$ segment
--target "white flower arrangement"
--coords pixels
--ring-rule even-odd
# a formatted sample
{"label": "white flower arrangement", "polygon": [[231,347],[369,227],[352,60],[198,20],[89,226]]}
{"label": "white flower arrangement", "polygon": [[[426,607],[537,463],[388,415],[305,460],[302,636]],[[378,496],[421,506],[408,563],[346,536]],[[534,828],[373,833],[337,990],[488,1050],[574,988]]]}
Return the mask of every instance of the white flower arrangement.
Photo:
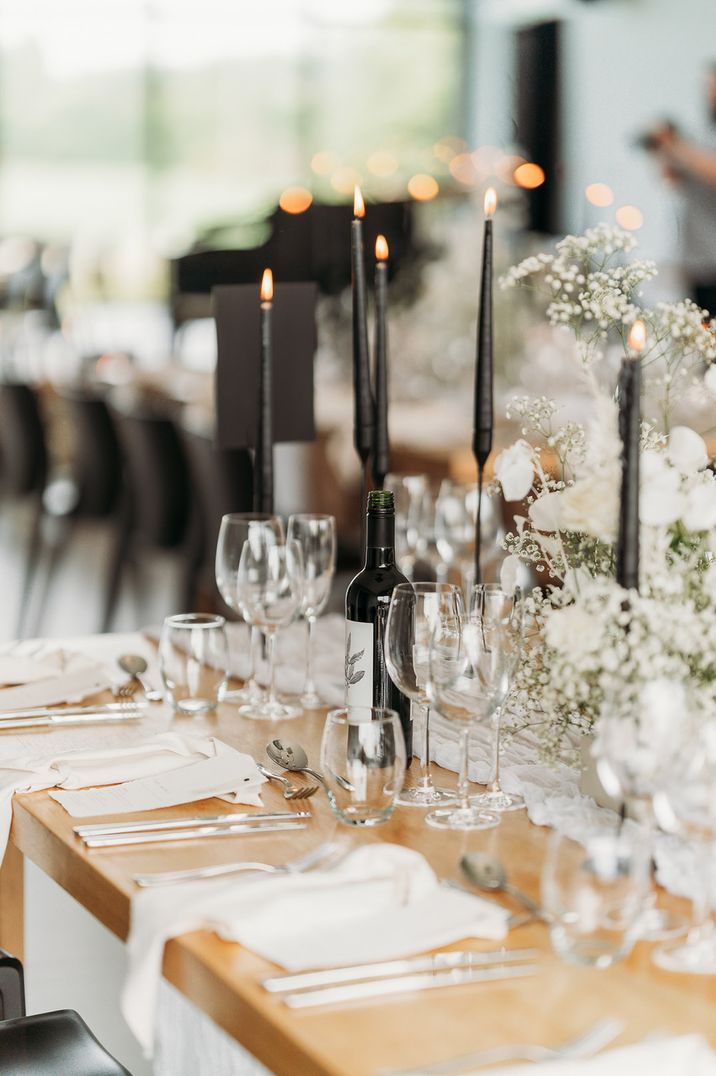
{"label": "white flower arrangement", "polygon": [[[515,517],[515,530],[507,536],[503,581],[510,586],[520,562],[530,563],[546,582],[525,599],[533,626],[532,643],[517,675],[511,706],[513,725],[539,726],[546,755],[563,758],[575,741],[570,732],[596,732],[598,745],[631,759],[634,766],[650,765],[655,752],[665,752],[679,718],[687,712],[716,716],[716,482],[703,437],[685,425],[670,429],[670,414],[682,384],[716,394],[716,338],[704,323],[704,312],[688,301],[646,309],[638,304],[636,290],[656,272],[650,262],[618,263],[635,246],[632,235],[604,225],[557,244],[556,253],[534,256],[508,272],[503,286],[520,286],[534,280],[546,290],[548,319],[573,330],[578,340],[579,375],[586,379],[594,399],[593,417],[588,424],[555,424],[556,405],[544,397],[513,399],[508,416],[520,419],[522,438],[496,458],[495,478],[508,501],[526,500],[527,515]],[[625,350],[629,324],[639,316],[649,328],[648,343],[641,360],[645,373],[660,391],[661,426],[642,424],[640,511],[640,592],[622,590],[614,578],[621,472],[617,401],[601,387],[598,367],[608,340],[619,339]]]}

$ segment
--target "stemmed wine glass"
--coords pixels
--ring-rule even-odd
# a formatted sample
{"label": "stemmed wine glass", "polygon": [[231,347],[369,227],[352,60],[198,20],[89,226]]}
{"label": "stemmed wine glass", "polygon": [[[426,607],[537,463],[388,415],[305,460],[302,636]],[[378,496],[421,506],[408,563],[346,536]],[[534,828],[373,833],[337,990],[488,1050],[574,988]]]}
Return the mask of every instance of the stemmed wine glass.
{"label": "stemmed wine glass", "polygon": [[443,479],[435,504],[435,532],[437,548],[443,564],[443,572],[446,576],[454,566],[462,576],[463,570],[470,557],[474,545],[475,523],[468,502],[468,487],[447,479]]}
{"label": "stemmed wine glass", "polygon": [[[522,604],[519,590],[509,594],[497,584],[479,584],[472,588],[470,596],[470,612],[480,619],[483,624],[498,627],[503,626],[510,631],[514,643],[510,651],[510,661],[506,663],[507,694],[520,657],[522,640]],[[503,706],[495,708],[492,719],[494,732],[493,750],[494,754],[493,776],[486,792],[472,796],[472,802],[479,806],[499,812],[523,809],[525,805],[524,797],[504,792],[500,783],[501,718]]]}
{"label": "stemmed wine glass", "polygon": [[512,625],[496,621],[486,621],[474,612],[465,612],[459,595],[458,613],[438,620],[430,645],[428,689],[431,702],[444,718],[459,728],[459,755],[458,806],[439,808],[427,815],[428,824],[437,828],[472,830],[490,828],[499,824],[500,814],[483,810],[470,802],[468,774],[470,730],[476,723],[488,721],[499,707],[503,705],[508,692],[510,668],[517,643]]}
{"label": "stemmed wine glass", "polygon": [[456,801],[455,793],[451,790],[433,787],[431,773],[429,727],[430,707],[428,691],[430,640],[441,619],[456,617],[459,611],[458,605],[459,593],[458,588],[449,584],[426,582],[398,584],[393,591],[388,613],[384,646],[385,661],[389,675],[397,687],[423,710],[424,721],[420,779],[417,786],[403,789],[398,797],[398,804],[425,807]]}
{"label": "stemmed wine glass", "polygon": [[304,574],[304,586],[301,612],[307,623],[306,673],[301,702],[304,709],[315,709],[323,705],[314,683],[312,635],[315,622],[328,601],[335,569],[336,555],[336,530],[335,519],[332,515],[294,514],[289,517],[287,535],[289,541],[297,541],[302,551]]}
{"label": "stemmed wine glass", "polygon": [[394,495],[396,518],[396,550],[398,563],[401,569],[408,578],[413,578],[417,557],[417,553],[420,536],[420,527],[423,504],[423,500],[429,489],[429,480],[425,474],[406,475],[388,474],[385,479],[384,488],[391,490]]}
{"label": "stemmed wine glass", "polygon": [[284,704],[277,695],[275,680],[276,673],[275,652],[276,637],[279,629],[288,625],[299,611],[303,597],[303,568],[301,547],[295,540],[278,545],[261,532],[254,532],[244,544],[238,571],[238,594],[244,616],[253,627],[259,628],[265,637],[269,670],[268,677],[268,693],[265,701],[256,706],[248,705],[240,708],[241,715],[258,719],[278,720],[299,717],[302,713],[302,709]]}
{"label": "stemmed wine glass", "polygon": [[[238,569],[245,542],[256,534],[261,533],[266,534],[266,540],[279,544],[284,542],[283,523],[278,516],[268,514],[247,512],[226,514],[222,517],[217,544],[215,563],[215,578],[220,595],[229,608],[243,616],[238,595]],[[265,694],[256,680],[256,674],[262,635],[257,627],[250,627],[249,668],[243,689],[223,692],[223,700],[254,705],[260,703]]]}

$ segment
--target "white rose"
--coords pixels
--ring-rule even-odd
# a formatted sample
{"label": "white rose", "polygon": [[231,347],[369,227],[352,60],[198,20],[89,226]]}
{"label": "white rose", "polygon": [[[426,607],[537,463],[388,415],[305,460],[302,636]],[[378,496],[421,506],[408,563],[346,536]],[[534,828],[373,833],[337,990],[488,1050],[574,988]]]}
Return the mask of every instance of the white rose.
{"label": "white rose", "polygon": [[550,611],[546,619],[544,633],[548,646],[561,653],[568,655],[577,663],[581,656],[591,654],[600,650],[602,643],[602,634],[600,622],[580,605],[574,604],[563,608]]}
{"label": "white rose", "polygon": [[716,524],[716,481],[702,483],[690,490],[686,497],[686,505],[682,517],[684,524],[689,530],[696,531],[708,530]]}
{"label": "white rose", "polygon": [[533,450],[527,442],[520,440],[499,454],[495,461],[494,470],[495,476],[500,483],[506,501],[519,501],[525,498],[531,489],[534,477]]}
{"label": "white rose", "polygon": [[704,376],[704,385],[709,392],[716,396],[716,363],[709,366]]}
{"label": "white rose", "polygon": [[614,541],[616,536],[619,502],[618,484],[616,474],[604,472],[580,479],[563,491],[560,509],[561,529],[585,533],[606,542]]}
{"label": "white rose", "polygon": [[681,477],[676,468],[668,465],[662,454],[653,451],[643,453],[641,458],[642,468],[640,490],[640,518],[642,523],[651,526],[667,526],[677,521],[681,516],[686,506],[686,500],[681,488]]}
{"label": "white rose", "polygon": [[677,426],[671,431],[666,452],[669,459],[676,468],[684,474],[689,474],[700,470],[708,464],[708,455],[705,442],[701,436],[689,427]]}
{"label": "white rose", "polygon": [[521,563],[518,557],[513,554],[509,554],[504,560],[500,569],[500,583],[502,590],[509,594],[513,593],[518,583],[520,572]]}
{"label": "white rose", "polygon": [[538,530],[551,532],[560,529],[562,492],[546,492],[530,505],[528,513],[533,526]]}

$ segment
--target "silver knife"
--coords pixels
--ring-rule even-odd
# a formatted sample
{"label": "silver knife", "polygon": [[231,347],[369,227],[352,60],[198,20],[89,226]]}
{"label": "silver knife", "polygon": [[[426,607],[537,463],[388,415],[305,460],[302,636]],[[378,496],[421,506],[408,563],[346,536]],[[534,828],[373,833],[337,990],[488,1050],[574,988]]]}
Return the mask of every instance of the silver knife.
{"label": "silver knife", "polygon": [[313,817],[311,812],[276,811],[272,812],[250,813],[252,812],[228,813],[212,816],[199,816],[142,821],[129,821],[122,823],[92,824],[73,827],[73,832],[83,838],[94,836],[128,833],[137,833],[187,828],[192,826],[232,824],[248,822],[253,823],[272,821],[299,820]]}
{"label": "silver knife", "polygon": [[125,713],[131,711],[148,709],[146,703],[140,702],[125,702],[123,703],[115,703],[97,704],[85,706],[61,706],[33,707],[22,709],[15,709],[0,711],[0,721],[29,717],[44,717],[61,716],[69,714],[82,714]]}
{"label": "silver knife", "polygon": [[506,965],[410,975],[334,986],[284,995],[282,1000],[290,1009],[301,1009],[373,999],[393,995],[482,982],[516,978],[536,974],[539,969],[536,964]]}
{"label": "silver knife", "polygon": [[144,716],[144,711],[138,709],[130,712],[114,713],[84,714],[68,711],[61,715],[46,717],[35,716],[8,720],[6,719],[0,720],[0,732],[10,729],[18,729],[49,728],[59,726],[118,723],[138,720]]}
{"label": "silver knife", "polygon": [[539,952],[535,949],[503,950],[485,952],[473,951],[453,951],[393,960],[381,961],[329,969],[294,973],[270,977],[262,981],[262,986],[270,993],[283,993],[318,987],[336,985],[349,982],[400,976],[410,973],[428,972],[435,973],[457,968],[485,966],[518,962],[535,959]]}
{"label": "silver knife", "polygon": [[227,837],[239,834],[253,834],[304,829],[307,824],[302,821],[285,821],[277,823],[266,823],[259,825],[242,823],[225,826],[197,826],[180,830],[134,834],[95,836],[84,839],[85,847],[93,849],[111,848],[160,843],[208,837]]}

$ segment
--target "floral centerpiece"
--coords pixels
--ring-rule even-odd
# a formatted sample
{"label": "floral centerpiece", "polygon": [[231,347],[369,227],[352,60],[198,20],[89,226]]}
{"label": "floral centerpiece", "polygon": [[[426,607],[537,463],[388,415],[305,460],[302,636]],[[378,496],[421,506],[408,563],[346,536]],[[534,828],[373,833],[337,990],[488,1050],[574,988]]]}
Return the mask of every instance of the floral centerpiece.
{"label": "floral centerpiece", "polygon": [[[565,758],[575,749],[575,733],[594,733],[610,749],[646,768],[674,734],[675,713],[716,714],[716,485],[703,438],[690,427],[670,424],[675,404],[689,393],[716,393],[716,338],[705,324],[705,313],[689,300],[643,308],[639,289],[657,271],[649,261],[625,261],[636,242],[630,234],[602,224],[578,237],[567,236],[552,253],[529,258],[508,272],[502,287],[534,287],[546,294],[548,320],[575,334],[575,376],[585,381],[593,397],[592,417],[586,424],[556,422],[556,405],[546,398],[516,398],[509,411],[522,422],[522,439],[498,456],[494,474],[507,500],[526,500],[527,515],[515,517],[515,530],[507,536],[503,581],[514,581],[519,562],[526,562],[545,579],[525,600],[535,630],[512,697],[512,723],[537,727],[546,756]],[[619,504],[621,447],[611,354],[615,346],[625,353],[630,325],[639,317],[647,325],[648,343],[641,357],[646,393],[652,397],[655,414],[642,424],[640,511],[640,592],[623,590],[615,580],[615,544]]]}

